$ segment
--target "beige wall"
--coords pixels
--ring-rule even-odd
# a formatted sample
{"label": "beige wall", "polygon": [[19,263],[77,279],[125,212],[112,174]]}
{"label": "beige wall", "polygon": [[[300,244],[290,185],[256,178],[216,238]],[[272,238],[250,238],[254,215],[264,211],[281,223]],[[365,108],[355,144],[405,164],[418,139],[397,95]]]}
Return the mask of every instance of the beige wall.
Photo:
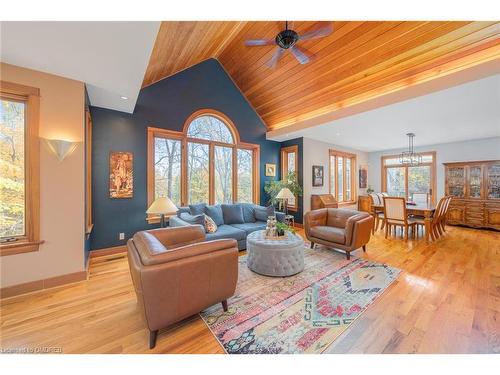
{"label": "beige wall", "polygon": [[[329,169],[329,150],[331,149],[357,154],[356,186],[358,195],[364,193],[366,189],[359,189],[358,172],[360,165],[368,165],[368,153],[328,143],[322,142],[307,138],[303,138],[303,168],[304,173],[303,178],[304,190],[303,188],[304,208],[304,213],[310,211],[310,204],[311,194],[329,194],[329,180],[330,176]],[[324,185],[321,187],[312,187],[312,166],[314,165],[323,166],[324,172]],[[342,208],[356,208],[356,206],[350,207],[345,206]]]}
{"label": "beige wall", "polygon": [[1,63],[0,68],[0,79],[6,81],[39,88],[41,97],[40,104],[40,137],[45,138],[61,139],[81,142],[73,153],[60,163],[42,142],[40,149],[40,237],[46,242],[40,246],[40,250],[36,252],[0,257],[0,287],[4,287],[76,272],[84,270],[84,206],[85,202],[84,185],[84,83],[40,72]]}

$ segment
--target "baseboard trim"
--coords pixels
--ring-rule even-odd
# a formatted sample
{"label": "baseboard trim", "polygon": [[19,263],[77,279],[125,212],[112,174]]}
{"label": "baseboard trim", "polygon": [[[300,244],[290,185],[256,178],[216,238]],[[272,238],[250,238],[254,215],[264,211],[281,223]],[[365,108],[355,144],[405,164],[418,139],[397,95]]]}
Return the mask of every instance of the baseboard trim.
{"label": "baseboard trim", "polygon": [[127,249],[126,245],[120,245],[122,246],[117,246],[113,247],[94,250],[91,250],[90,253],[89,258],[94,258],[104,256],[119,254],[126,253]]}
{"label": "baseboard trim", "polygon": [[83,281],[87,279],[87,270],[53,277],[44,279],[11,286],[5,287],[0,289],[0,299],[10,298],[16,296],[41,290],[47,289],[72,283]]}

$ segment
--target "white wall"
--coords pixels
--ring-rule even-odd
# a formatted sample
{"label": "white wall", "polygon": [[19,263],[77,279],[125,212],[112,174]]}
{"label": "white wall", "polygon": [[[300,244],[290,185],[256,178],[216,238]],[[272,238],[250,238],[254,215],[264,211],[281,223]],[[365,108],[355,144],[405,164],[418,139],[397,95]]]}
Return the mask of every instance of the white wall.
{"label": "white wall", "polygon": [[[438,199],[444,195],[444,168],[443,163],[461,161],[500,160],[500,137],[493,138],[431,145],[430,146],[416,147],[415,150],[419,152],[428,151],[436,151],[436,163],[437,179],[436,183]],[[377,192],[381,191],[382,182],[381,179],[381,156],[398,154],[405,149],[398,149],[385,151],[369,153],[368,184]]]}
{"label": "white wall", "polygon": [[[329,193],[329,149],[353,153],[357,155],[357,169],[355,173],[356,179],[356,187],[359,194],[364,194],[366,189],[359,189],[359,180],[358,182],[359,175],[358,171],[360,166],[368,164],[368,153],[328,143],[322,142],[308,138],[303,138],[303,159],[302,163],[303,171],[303,184],[304,214],[310,210],[310,204],[311,194],[325,194]],[[324,185],[321,187],[312,187],[312,165],[319,165],[324,167]]]}

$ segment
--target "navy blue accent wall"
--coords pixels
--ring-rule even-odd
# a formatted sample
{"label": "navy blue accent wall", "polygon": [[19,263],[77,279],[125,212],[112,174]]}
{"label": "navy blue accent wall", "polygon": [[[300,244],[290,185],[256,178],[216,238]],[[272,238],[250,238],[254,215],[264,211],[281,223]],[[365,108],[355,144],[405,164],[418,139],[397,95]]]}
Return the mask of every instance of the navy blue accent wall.
{"label": "navy blue accent wall", "polygon": [[[303,139],[302,137],[297,138],[282,142],[280,147],[285,147],[297,145],[298,147],[298,180],[299,184],[303,187]],[[298,207],[297,211],[289,213],[294,215],[295,222],[299,223],[303,223],[303,195],[298,198]]]}
{"label": "navy blue accent wall", "polygon": [[[134,113],[130,114],[91,106],[91,113],[93,122],[92,183],[94,228],[91,237],[91,250],[120,245],[127,241],[118,241],[118,233],[124,232],[127,240],[137,231],[158,226],[146,224],[145,213],[147,206],[147,127],[151,126],[173,130],[182,131],[185,120],[195,111],[204,108],[213,108],[226,114],[234,123],[238,129],[241,141],[259,144],[261,148],[260,161],[261,203],[266,203],[268,199],[263,189],[265,181],[273,178],[264,176],[264,164],[273,163],[279,166],[281,143],[272,141],[267,141],[265,137],[266,129],[260,118],[224,70],[217,60],[210,59],[141,90]],[[134,153],[134,197],[129,199],[109,199],[109,155],[110,151],[128,151]]]}

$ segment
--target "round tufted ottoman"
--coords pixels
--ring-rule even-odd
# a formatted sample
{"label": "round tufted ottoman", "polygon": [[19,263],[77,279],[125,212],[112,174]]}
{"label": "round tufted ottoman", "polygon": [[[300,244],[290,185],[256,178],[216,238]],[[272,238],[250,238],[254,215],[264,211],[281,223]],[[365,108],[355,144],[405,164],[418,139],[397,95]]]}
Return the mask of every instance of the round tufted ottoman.
{"label": "round tufted ottoman", "polygon": [[253,271],[260,274],[270,276],[290,276],[301,272],[304,268],[304,259],[303,255],[304,249],[304,243],[301,237],[288,232],[283,239],[266,239],[264,230],[253,232],[247,236],[247,266]]}

